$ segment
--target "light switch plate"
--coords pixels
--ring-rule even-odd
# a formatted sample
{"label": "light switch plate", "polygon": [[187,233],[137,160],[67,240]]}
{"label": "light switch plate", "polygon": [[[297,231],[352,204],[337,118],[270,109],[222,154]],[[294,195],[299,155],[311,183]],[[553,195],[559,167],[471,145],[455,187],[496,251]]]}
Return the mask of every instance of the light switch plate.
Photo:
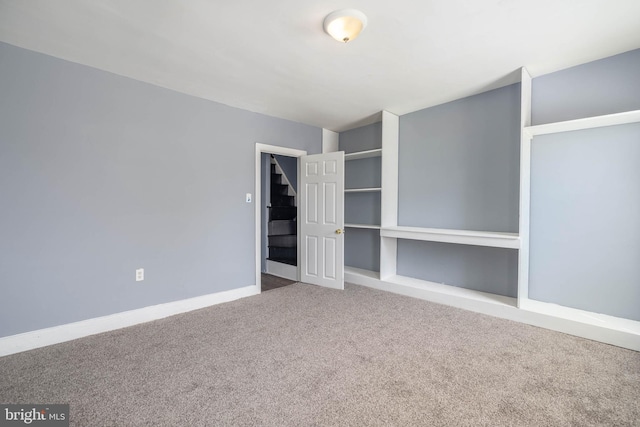
{"label": "light switch plate", "polygon": [[246,193],[246,203],[251,203],[252,201],[252,194],[250,193]]}

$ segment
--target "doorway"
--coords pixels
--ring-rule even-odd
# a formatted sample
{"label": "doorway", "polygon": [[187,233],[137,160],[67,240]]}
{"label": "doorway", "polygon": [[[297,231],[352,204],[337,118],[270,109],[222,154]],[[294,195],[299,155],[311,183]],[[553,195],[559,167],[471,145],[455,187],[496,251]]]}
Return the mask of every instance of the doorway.
{"label": "doorway", "polygon": [[307,151],[256,143],[255,156],[255,213],[255,282],[258,292],[261,292],[262,256],[263,217],[262,176],[263,153],[295,157],[298,171],[297,176],[300,192],[299,203],[296,209],[297,227],[296,257],[298,261],[295,267],[295,280],[315,285],[344,290],[344,152],[331,152],[306,156]]}
{"label": "doorway", "polygon": [[[261,153],[261,194],[262,198],[261,215],[261,223],[262,227],[261,238],[262,251],[261,256],[262,290],[266,289],[264,281],[268,280],[271,285],[282,285],[298,279],[297,270],[298,259],[297,250],[298,238],[297,215],[297,192],[298,158],[294,157],[268,153]],[[265,277],[266,273],[272,277]]]}
{"label": "doorway", "polygon": [[[255,228],[256,249],[255,254],[255,269],[256,275],[255,282],[258,289],[262,291],[262,274],[267,268],[267,257],[263,256],[268,254],[268,246],[269,214],[267,210],[267,205],[271,205],[270,189],[266,191],[268,182],[263,185],[263,181],[270,181],[271,171],[271,156],[283,156],[295,159],[296,171],[296,177],[294,183],[298,181],[298,171],[299,157],[308,154],[303,150],[256,143],[255,162]],[[296,243],[294,250],[296,262],[294,266],[280,263],[269,264],[272,269],[283,266],[290,279],[298,281],[300,277],[300,263],[298,262],[300,251]],[[300,232],[299,225],[296,220],[296,240]],[[287,253],[291,260],[291,249],[287,249]],[[290,237],[276,240],[282,240],[290,240]],[[281,198],[280,202],[284,202],[287,198]],[[287,188],[287,193],[282,196],[289,196]],[[296,218],[297,220],[297,207],[296,209]]]}

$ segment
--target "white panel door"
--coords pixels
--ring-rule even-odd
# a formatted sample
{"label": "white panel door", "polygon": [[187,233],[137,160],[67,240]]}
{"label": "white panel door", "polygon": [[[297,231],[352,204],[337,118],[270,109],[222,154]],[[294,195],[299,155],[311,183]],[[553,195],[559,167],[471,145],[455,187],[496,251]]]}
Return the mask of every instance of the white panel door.
{"label": "white panel door", "polygon": [[300,167],[299,199],[300,211],[300,241],[301,281],[307,283],[338,289],[344,289],[344,152],[333,152],[325,154],[302,156]]}

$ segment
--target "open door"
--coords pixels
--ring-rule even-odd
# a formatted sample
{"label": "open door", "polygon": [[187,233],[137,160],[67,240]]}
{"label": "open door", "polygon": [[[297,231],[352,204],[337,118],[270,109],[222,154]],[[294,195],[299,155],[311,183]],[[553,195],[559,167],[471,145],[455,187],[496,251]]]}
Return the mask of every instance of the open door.
{"label": "open door", "polygon": [[344,152],[333,152],[324,154],[304,156],[300,157],[299,203],[300,209],[300,247],[301,281],[307,283],[338,289],[344,289]]}

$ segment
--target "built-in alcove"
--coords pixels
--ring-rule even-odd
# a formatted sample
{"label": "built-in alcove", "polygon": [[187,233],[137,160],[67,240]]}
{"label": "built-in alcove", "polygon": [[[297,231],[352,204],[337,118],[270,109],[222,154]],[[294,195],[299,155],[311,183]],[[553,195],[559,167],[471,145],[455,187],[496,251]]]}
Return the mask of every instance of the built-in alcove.
{"label": "built-in alcove", "polygon": [[401,116],[383,111],[382,127],[380,210],[380,272],[360,263],[344,269],[347,281],[553,329],[633,349],[640,350],[640,266],[640,138],[640,50],[533,79],[523,67],[520,83]]}
{"label": "built-in alcove", "polygon": [[380,268],[380,238],[382,170],[381,160],[383,154],[381,148],[381,123],[375,123],[341,133],[339,139],[339,149],[345,152],[345,266],[378,272]]}

